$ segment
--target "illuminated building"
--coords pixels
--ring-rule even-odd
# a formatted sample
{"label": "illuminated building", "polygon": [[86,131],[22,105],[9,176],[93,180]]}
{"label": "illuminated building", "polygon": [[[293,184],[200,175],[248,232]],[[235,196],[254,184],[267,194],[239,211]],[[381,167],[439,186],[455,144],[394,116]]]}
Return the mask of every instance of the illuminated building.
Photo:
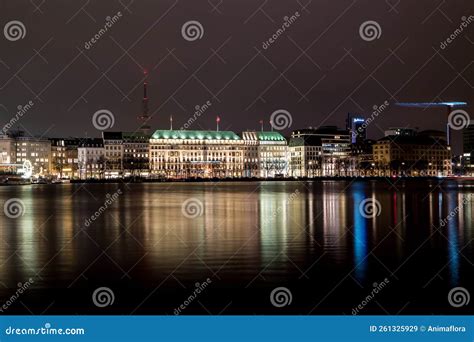
{"label": "illuminated building", "polygon": [[280,133],[272,131],[247,131],[242,133],[244,153],[244,177],[250,177],[269,178],[286,176],[288,172],[288,148],[286,139]]}
{"label": "illuminated building", "polygon": [[243,140],[233,132],[229,131],[199,131],[177,130],[157,130],[152,136],[150,140],[150,171],[153,176],[165,178],[231,178],[242,177],[243,171]]}
{"label": "illuminated building", "polygon": [[346,122],[346,130],[350,133],[351,137],[351,144],[359,144],[365,141],[367,137],[366,132],[365,118],[349,113]]}
{"label": "illuminated building", "polygon": [[320,137],[309,135],[300,135],[295,137],[291,136],[289,143],[289,155],[290,177],[312,177],[321,176],[322,172],[322,146]]}
{"label": "illuminated building", "polygon": [[137,176],[147,176],[149,168],[149,136],[140,132],[103,132],[103,138],[106,162],[105,167],[105,178],[111,178]]}
{"label": "illuminated building", "polygon": [[382,176],[446,176],[451,174],[451,149],[447,145],[445,135],[441,132],[443,139],[436,138],[437,134],[432,131],[425,131],[413,136],[409,135],[401,135],[384,137],[376,142],[373,146],[374,166],[377,171],[377,175]]}
{"label": "illuminated building", "polygon": [[78,139],[73,139],[51,138],[51,174],[59,178],[64,178],[73,179],[79,177],[78,166],[78,148],[80,140]]}
{"label": "illuminated building", "polygon": [[12,164],[16,163],[16,150],[14,140],[13,138],[7,135],[0,135],[0,164],[2,164],[4,168],[8,168]]}
{"label": "illuminated building", "polygon": [[10,150],[10,159],[10,163],[20,165],[27,161],[31,162],[32,168],[32,176],[44,176],[50,174],[51,164],[51,143],[47,138],[26,136],[25,136],[23,131],[16,131],[11,133],[5,138],[6,144],[10,144],[10,148],[12,142],[14,151]]}
{"label": "illuminated building", "polygon": [[78,148],[78,163],[79,175],[81,179],[94,178],[103,178],[105,173],[105,151],[103,141],[103,139],[93,138],[89,138],[80,141]]}
{"label": "illuminated building", "polygon": [[463,130],[463,164],[465,168],[465,172],[469,175],[474,175],[474,120],[471,120],[469,125]]}
{"label": "illuminated building", "polygon": [[[312,150],[306,149],[307,153],[312,153],[321,152],[320,163],[320,170],[319,175],[324,176],[348,176],[354,174],[354,166],[350,155],[351,151],[351,137],[348,131],[339,129],[335,126],[323,126],[317,129],[305,129],[293,131],[292,135],[292,139],[311,137],[311,142],[312,146],[321,148]],[[290,150],[290,156],[293,152],[293,159],[296,163],[295,168],[301,168],[297,161],[305,159],[310,160],[308,155],[304,157],[303,153],[306,153],[302,150],[296,150],[297,146],[293,146]],[[316,172],[312,169],[311,173]]]}

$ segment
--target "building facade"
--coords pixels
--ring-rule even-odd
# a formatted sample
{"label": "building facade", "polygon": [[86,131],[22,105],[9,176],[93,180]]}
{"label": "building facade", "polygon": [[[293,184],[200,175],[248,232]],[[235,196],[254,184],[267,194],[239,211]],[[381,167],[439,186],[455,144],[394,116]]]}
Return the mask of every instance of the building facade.
{"label": "building facade", "polygon": [[51,143],[51,175],[58,178],[74,179],[79,177],[78,162],[78,147],[81,140],[72,138],[70,139],[54,138],[50,139]]}
{"label": "building facade", "polygon": [[375,167],[377,176],[447,176],[452,174],[451,149],[447,144],[445,139],[437,139],[430,134],[423,134],[423,132],[414,136],[402,135],[385,137],[377,141],[373,146],[373,154]]}
{"label": "building facade", "polygon": [[[331,177],[336,176],[349,176],[354,175],[355,169],[354,161],[351,157],[351,136],[348,131],[340,129],[335,126],[323,126],[317,129],[305,129],[293,131],[292,135],[292,139],[301,138],[305,138],[307,139],[311,137],[313,146],[319,146],[321,155],[320,160],[320,167],[321,169],[319,173],[322,176],[327,176]],[[314,154],[316,151],[312,151]]]}
{"label": "building facade", "polygon": [[104,146],[103,139],[97,138],[88,138],[80,141],[78,148],[78,167],[79,177],[82,179],[94,178],[97,179],[105,177],[105,170],[106,166],[105,151]]}
{"label": "building facade", "polygon": [[153,177],[181,179],[186,178],[233,178],[242,177],[243,173],[243,142],[241,138],[233,132],[229,131],[198,131],[176,130],[156,130],[150,140],[150,172]]}
{"label": "building facade", "polygon": [[289,173],[288,152],[288,146],[287,141],[279,132],[269,131],[247,131],[242,133],[242,137],[244,149],[244,176],[249,177],[265,178],[284,177]]}

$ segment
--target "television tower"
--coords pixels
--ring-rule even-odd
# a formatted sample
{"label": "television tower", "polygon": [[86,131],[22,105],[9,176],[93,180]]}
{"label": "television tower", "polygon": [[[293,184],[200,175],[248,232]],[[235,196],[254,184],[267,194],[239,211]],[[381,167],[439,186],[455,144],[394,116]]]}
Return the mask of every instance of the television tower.
{"label": "television tower", "polygon": [[146,70],[144,71],[145,79],[143,85],[143,92],[142,107],[142,111],[140,115],[139,114],[138,119],[140,126],[140,130],[143,134],[148,135],[150,131],[151,127],[147,124],[150,118],[148,112],[149,111],[148,107],[149,99],[147,95],[148,76],[148,72]]}

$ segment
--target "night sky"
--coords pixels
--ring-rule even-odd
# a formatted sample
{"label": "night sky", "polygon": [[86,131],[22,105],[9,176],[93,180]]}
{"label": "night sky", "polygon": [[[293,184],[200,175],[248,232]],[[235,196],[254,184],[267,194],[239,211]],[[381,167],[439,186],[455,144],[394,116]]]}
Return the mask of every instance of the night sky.
{"label": "night sky", "polygon": [[[17,106],[33,101],[35,106],[18,120],[19,127],[33,134],[55,137],[80,136],[99,136],[101,132],[94,128],[92,117],[97,110],[106,109],[112,111],[115,121],[113,130],[135,131],[138,127],[136,117],[140,112],[144,69],[149,70],[150,124],[152,129],[169,128],[169,116],[173,115],[175,128],[181,126],[193,114],[195,106],[211,101],[210,107],[189,129],[214,129],[216,114],[221,117],[221,128],[236,131],[259,128],[259,119],[268,122],[274,110],[284,109],[290,113],[293,123],[283,134],[289,134],[292,129],[323,125],[343,125],[348,112],[357,112],[370,116],[373,106],[389,101],[390,105],[369,127],[369,137],[380,138],[385,127],[394,126],[419,127],[423,129],[445,129],[446,111],[442,109],[410,109],[394,107],[396,101],[466,101],[470,103],[466,111],[472,113],[474,98],[474,21],[443,50],[439,46],[462,24],[463,18],[474,14],[474,2],[470,0],[435,1],[431,0],[312,0],[122,0],[118,1],[0,0],[0,116],[2,125],[14,116]],[[14,41],[6,39],[2,28],[13,19],[22,22],[26,30],[25,38]],[[183,38],[181,27],[190,20],[198,21],[203,27],[202,38],[190,42]],[[378,22],[381,29],[380,38],[370,41],[362,40],[359,30],[361,24],[369,20]],[[84,45],[106,25],[106,18],[120,11],[122,15],[88,50]],[[265,50],[263,45],[296,11],[300,16]],[[460,134],[458,130],[454,140],[459,151]]]}

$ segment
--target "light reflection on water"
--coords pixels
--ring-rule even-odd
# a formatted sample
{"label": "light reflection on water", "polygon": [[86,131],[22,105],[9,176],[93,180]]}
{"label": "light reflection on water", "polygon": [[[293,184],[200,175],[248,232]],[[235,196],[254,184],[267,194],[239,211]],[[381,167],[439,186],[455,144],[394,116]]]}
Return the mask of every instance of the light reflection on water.
{"label": "light reflection on water", "polygon": [[[440,186],[434,181],[400,182],[394,187],[383,181],[368,181],[351,183],[344,181],[323,181],[303,183],[296,182],[156,184],[107,184],[5,187],[0,188],[0,204],[12,197],[20,198],[25,203],[26,213],[18,219],[1,218],[0,270],[2,282],[10,288],[30,277],[38,277],[37,285],[45,288],[77,286],[82,282],[81,274],[86,270],[87,278],[101,279],[106,271],[109,278],[128,278],[137,284],[153,284],[171,274],[182,281],[193,281],[204,274],[218,274],[223,282],[237,286],[249,286],[263,279],[281,281],[309,275],[312,280],[317,273],[324,277],[319,283],[339,280],[347,272],[352,271],[355,280],[362,284],[379,280],[399,268],[412,269],[414,278],[421,269],[415,262],[433,261],[426,268],[426,280],[435,271],[445,272],[451,285],[456,285],[473,270],[467,266],[473,257],[471,240],[473,236],[472,201],[461,204],[474,192],[472,183],[445,182]],[[104,203],[107,194],[115,192],[119,187],[124,194],[89,227],[84,227],[84,221]],[[186,218],[181,211],[181,204],[190,197],[199,199],[204,205],[203,215],[194,219]],[[359,204],[368,197],[380,201],[382,210],[379,216],[365,219],[359,211]],[[438,231],[440,221],[451,212],[457,213]],[[429,246],[419,255],[417,251],[419,246]]]}

